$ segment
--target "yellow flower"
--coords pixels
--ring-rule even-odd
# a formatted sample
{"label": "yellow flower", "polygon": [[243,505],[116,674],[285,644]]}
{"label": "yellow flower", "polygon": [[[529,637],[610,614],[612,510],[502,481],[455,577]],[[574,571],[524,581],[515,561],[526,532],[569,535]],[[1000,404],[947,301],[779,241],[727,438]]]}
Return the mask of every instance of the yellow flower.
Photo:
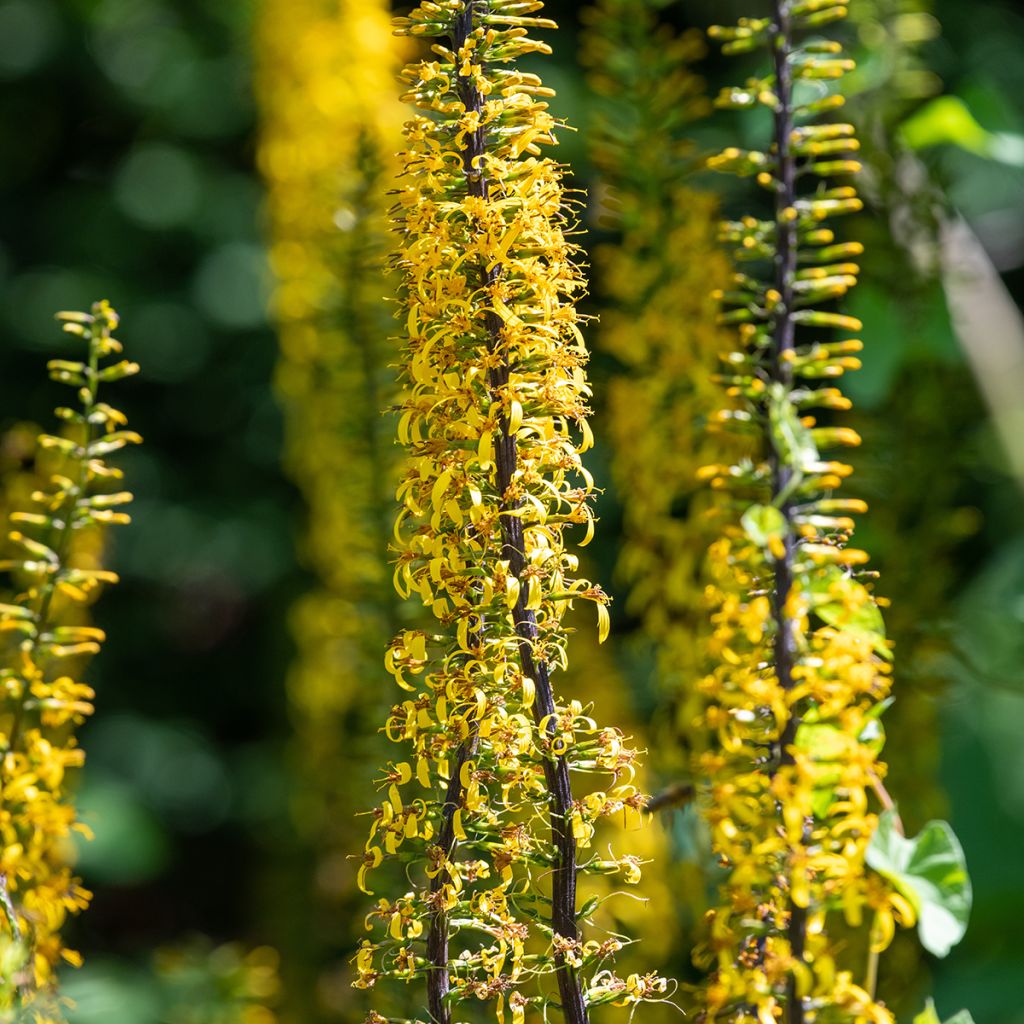
{"label": "yellow flower", "polygon": [[[384,852],[383,833],[362,863],[347,861],[362,832],[358,787],[338,783],[355,778],[376,748],[376,726],[390,704],[388,689],[369,682],[379,670],[379,651],[393,630],[399,603],[390,585],[385,546],[398,469],[391,422],[380,414],[397,397],[388,367],[394,360],[385,262],[390,243],[387,215],[404,110],[393,91],[402,48],[393,38],[385,0],[268,0],[261,4],[255,40],[255,83],[260,114],[259,167],[266,184],[270,260],[275,280],[272,308],[280,342],[274,385],[285,418],[284,468],[300,490],[306,511],[297,554],[313,581],[290,609],[289,624],[296,651],[285,682],[294,737],[288,761],[300,780],[291,806],[298,833],[314,857],[317,897],[337,920],[359,916],[360,891]],[[326,948],[301,961],[311,974],[327,964]],[[295,980],[295,993],[313,990],[323,981],[314,975]],[[363,1003],[353,994],[341,1014],[357,1020]],[[317,928],[308,936],[311,943],[333,945],[334,937]],[[414,808],[389,828],[418,827]],[[412,1016],[418,1004],[409,1001],[399,1007]]]}
{"label": "yellow flower", "polygon": [[[579,575],[570,540],[591,535],[593,482],[580,457],[589,445],[587,355],[574,302],[584,289],[568,236],[575,224],[558,163],[540,154],[557,132],[539,78],[516,67],[519,56],[548,49],[526,33],[552,24],[533,15],[541,3],[445,0],[422,5],[395,23],[401,33],[437,39],[429,61],[411,63],[403,72],[407,100],[423,111],[408,120],[394,218],[399,245],[393,261],[401,276],[400,315],[406,330],[397,434],[406,454],[394,531],[397,591],[431,611],[433,627],[399,632],[384,660],[405,698],[388,715],[385,734],[403,746],[402,761],[385,774],[383,800],[373,814],[374,840],[383,833],[383,858],[411,861],[410,913],[424,924],[423,935],[395,937],[393,917],[360,970],[425,983],[428,1013],[444,1024],[463,999],[490,1002],[499,1018],[507,1005],[518,1020],[528,1001],[519,989],[542,975],[554,976],[568,1024],[583,1024],[585,976],[608,954],[589,949],[578,934],[575,875],[590,866],[576,857],[601,814],[621,812],[631,792],[576,803],[568,772],[601,772],[614,784],[634,757],[614,731],[603,730],[578,701],[558,701],[552,682],[567,661],[565,615],[575,602],[594,602],[604,633],[606,594]],[[541,897],[540,878],[550,889],[550,947],[528,906]],[[419,800],[415,830],[408,814]]]}
{"label": "yellow flower", "polygon": [[66,858],[72,833],[91,834],[78,822],[66,784],[67,772],[84,764],[84,753],[77,745],[75,730],[92,712],[93,689],[75,677],[84,659],[98,652],[105,634],[84,622],[84,607],[95,599],[101,585],[117,578],[101,567],[102,538],[106,527],[130,521],[122,509],[133,496],[117,488],[122,473],[106,463],[106,456],[142,439],[125,428],[125,417],[99,398],[100,385],[134,374],[139,367],[125,360],[107,364],[122,348],[113,335],[119,319],[108,303],[99,301],[89,312],[59,312],[65,332],[85,344],[84,360],[53,359],[48,366],[52,379],[76,388],[80,407],[56,410],[66,425],[64,433],[39,437],[41,481],[25,507],[10,512],[9,555],[0,565],[10,575],[15,593],[11,603],[0,605],[0,634],[6,635],[0,671],[4,681],[3,716],[9,724],[0,759],[0,897],[10,946],[3,949],[20,961],[4,978],[16,980],[10,996],[40,1019],[57,1020],[52,1008],[56,969],[61,962],[79,967],[82,955],[62,945],[60,933],[67,916],[84,910],[92,896],[73,875]]}
{"label": "yellow flower", "polygon": [[737,326],[739,346],[724,354],[728,405],[712,420],[718,429],[738,433],[758,445],[754,457],[701,473],[741,513],[711,550],[712,669],[700,687],[708,702],[705,721],[718,737],[718,748],[701,760],[710,777],[705,810],[716,852],[728,872],[701,957],[713,969],[702,998],[710,1020],[797,1024],[820,1016],[852,1024],[892,1022],[890,1013],[840,965],[844,948],[833,936],[840,916],[856,928],[872,910],[874,948],[888,944],[896,916],[910,922],[865,865],[865,852],[877,824],[867,793],[884,772],[878,719],[889,691],[891,653],[878,604],[858,568],[868,556],[850,545],[853,522],[846,513],[864,512],[863,503],[833,497],[851,467],[821,455],[825,448],[859,444],[859,435],[843,426],[818,426],[817,410],[849,407],[836,388],[817,386],[859,366],[860,340],[831,338],[831,332],[858,331],[858,320],[817,307],[842,298],[856,282],[859,247],[837,242],[831,220],[862,207],[853,187],[824,183],[804,192],[798,188],[797,166],[823,178],[855,171],[856,140],[851,126],[813,121],[821,106],[793,91],[798,78],[839,78],[852,66],[818,38],[818,25],[845,14],[845,7],[783,6],[785,18],[746,20],[733,28],[713,30],[729,53],[765,48],[775,63],[764,79],[722,92],[721,106],[769,109],[776,142],[768,152],[724,151],[711,165],[756,180],[772,190],[776,209],[770,219],[745,218],[722,225],[721,237],[734,248],[735,260],[751,266],[719,294],[722,324]]}

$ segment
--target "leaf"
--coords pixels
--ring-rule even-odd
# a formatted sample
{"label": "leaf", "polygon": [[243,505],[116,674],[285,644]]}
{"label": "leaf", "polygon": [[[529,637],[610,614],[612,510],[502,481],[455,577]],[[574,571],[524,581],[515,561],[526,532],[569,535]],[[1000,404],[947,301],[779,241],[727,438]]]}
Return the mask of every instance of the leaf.
{"label": "leaf", "polygon": [[771,548],[773,540],[780,541],[788,531],[788,526],[785,516],[778,508],[768,505],[754,504],[742,515],[741,524],[752,541],[762,548]]}
{"label": "leaf", "polygon": [[905,122],[902,129],[904,141],[913,149],[918,150],[944,144],[957,146],[978,156],[1012,166],[1024,166],[1024,136],[1007,132],[991,133],[981,125],[963,100],[955,96],[947,95],[932,99]]}
{"label": "leaf", "polygon": [[869,712],[867,725],[856,739],[836,725],[820,720],[817,711],[813,709],[806,714],[797,730],[794,745],[813,762],[810,769],[813,777],[812,809],[817,819],[825,818],[835,797],[835,789],[842,779],[842,767],[854,755],[857,742],[866,744],[878,754],[884,744],[884,731],[877,717],[890,702],[881,702]]}
{"label": "leaf", "polygon": [[869,719],[858,738],[859,742],[870,748],[876,756],[880,755],[885,743],[886,736],[884,726],[876,716]]}
{"label": "leaf", "polygon": [[951,95],[945,95],[934,99],[923,106],[904,123],[902,130],[904,139],[912,149],[918,150],[944,144],[952,144],[982,156],[986,155],[989,144],[989,133],[976,119],[962,99]]}
{"label": "leaf", "polygon": [[[914,1018],[912,1024],[941,1024],[933,999],[929,999],[923,1011]],[[968,1010],[962,1010],[945,1022],[945,1024],[974,1024],[973,1018]]]}
{"label": "leaf", "polygon": [[861,633],[870,639],[874,649],[878,655],[891,661],[892,653],[885,641],[886,637],[884,621],[880,610],[866,587],[848,575],[839,566],[827,566],[810,575],[806,584],[812,599],[813,612],[826,624],[840,630]]}
{"label": "leaf", "polygon": [[835,796],[835,788],[842,778],[842,764],[850,754],[850,740],[845,732],[831,724],[806,720],[798,727],[794,743],[797,749],[809,756],[814,763],[812,769],[813,779],[812,809],[817,819],[825,818]]}
{"label": "leaf", "polygon": [[889,880],[914,906],[918,916],[918,933],[923,946],[937,957],[944,957],[962,939],[966,931],[972,900],[972,889],[962,848],[950,825],[943,821],[929,821],[916,838],[908,839],[897,830],[895,811],[887,810],[880,816],[879,824],[866,852],[866,863]]}
{"label": "leaf", "polygon": [[801,421],[797,410],[790,399],[790,392],[781,385],[773,385],[768,394],[770,430],[773,444],[782,462],[793,469],[802,472],[808,466],[819,461],[819,453],[810,431]]}

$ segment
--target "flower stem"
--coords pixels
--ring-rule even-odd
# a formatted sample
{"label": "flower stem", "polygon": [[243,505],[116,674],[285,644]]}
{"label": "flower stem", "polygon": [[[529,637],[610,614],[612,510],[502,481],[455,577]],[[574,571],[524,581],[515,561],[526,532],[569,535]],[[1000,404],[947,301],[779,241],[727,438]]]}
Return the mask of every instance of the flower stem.
{"label": "flower stem", "polygon": [[[796,162],[791,146],[793,127],[792,70],[790,60],[792,47],[789,0],[774,0],[774,28],[772,39],[777,104],[774,114],[774,137],[777,162],[775,284],[777,313],[774,321],[772,374],[776,382],[789,388],[793,379],[791,355],[795,348],[794,283],[797,267],[797,229],[794,211],[796,200]],[[787,523],[783,557],[776,559],[772,603],[777,629],[775,641],[775,667],[780,686],[785,690],[792,690],[795,655],[795,626],[786,610],[793,583],[793,560],[795,544],[791,505],[788,498],[781,501],[781,511]],[[806,940],[806,910],[791,903],[788,934],[791,956],[798,961],[803,959]],[[792,749],[801,720],[792,707],[778,742],[777,764],[793,765]],[[790,493],[793,467],[786,465],[779,451],[772,456],[773,499]],[[791,973],[788,987],[787,1024],[804,1024],[803,1002],[796,990],[796,977]]]}
{"label": "flower stem", "polygon": [[[543,762],[549,802],[552,839],[557,858],[552,881],[552,925],[555,936],[576,942],[578,935],[576,920],[576,844],[571,825],[572,796],[568,765],[564,757],[549,757]],[[510,493],[517,466],[517,447],[506,415],[502,415],[495,444],[496,485],[501,498],[502,558],[508,560],[511,574],[519,579],[526,564],[525,540],[521,519],[515,514],[520,504]],[[538,630],[535,612],[526,608],[526,588],[522,588],[512,613],[519,640],[519,655],[523,675],[533,680],[535,687],[533,713],[538,724],[546,719],[549,736],[554,733],[556,708],[547,664],[533,656]],[[578,974],[555,945],[555,957],[559,990],[566,1024],[587,1024],[588,1016]],[[470,195],[487,201],[491,187],[481,162],[486,150],[486,133],[483,127],[467,134],[462,163]],[[457,54],[472,32],[481,0],[470,0],[456,22],[452,42]],[[459,94],[467,112],[483,112],[483,98],[469,77],[459,79]],[[496,397],[509,383],[512,369],[506,357],[491,370],[489,384]],[[494,350],[500,349],[502,321],[493,309],[485,313],[485,326]],[[496,267],[482,271],[484,289],[488,290],[498,283],[500,272]]]}
{"label": "flower stem", "polygon": [[[449,954],[448,949],[449,926],[448,913],[439,903],[435,903],[427,943],[427,956],[432,968],[427,977],[428,1005],[433,1024],[450,1024],[451,1016],[446,1000],[450,987],[448,969]],[[442,822],[437,844],[443,852],[445,860],[442,867],[431,881],[430,890],[432,897],[439,899],[448,873],[447,863],[455,847],[454,815],[461,805],[463,797],[462,768],[476,751],[478,735],[475,727],[470,736],[460,745],[451,771],[442,812]]]}
{"label": "flower stem", "polygon": [[[87,484],[89,467],[88,449],[96,438],[96,428],[91,421],[91,414],[97,402],[99,362],[99,351],[95,337],[90,335],[87,370],[87,386],[82,389],[83,436],[79,452],[75,458],[75,478],[67,492],[67,499],[60,510],[60,526],[51,543],[52,549],[57,556],[55,565],[38,592],[38,603],[32,614],[34,629],[27,641],[26,651],[34,664],[40,639],[50,627],[50,614],[59,576],[67,566],[74,526],[74,515]],[[23,687],[4,753],[8,754],[16,752],[20,744],[26,711],[31,700],[30,682],[27,678],[22,680]],[[7,778],[6,756],[0,764],[0,783],[6,784]]]}

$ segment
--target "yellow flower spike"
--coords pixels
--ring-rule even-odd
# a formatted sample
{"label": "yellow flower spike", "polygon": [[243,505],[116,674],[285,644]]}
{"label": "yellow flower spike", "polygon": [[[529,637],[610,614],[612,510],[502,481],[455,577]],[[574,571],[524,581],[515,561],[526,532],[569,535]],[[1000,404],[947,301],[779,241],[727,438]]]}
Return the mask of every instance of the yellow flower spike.
{"label": "yellow flower spike", "polygon": [[[403,110],[392,90],[404,44],[392,39],[388,6],[381,0],[264,0],[254,24],[254,82],[261,120],[257,160],[265,183],[269,260],[275,281],[271,306],[280,344],[274,383],[284,422],[284,469],[300,489],[307,508],[299,555],[316,582],[294,604],[288,617],[296,654],[286,679],[289,717],[295,731],[289,758],[299,781],[294,809],[296,832],[320,866],[330,866],[358,847],[364,823],[359,787],[348,784],[362,771],[394,696],[390,687],[376,685],[383,645],[397,620],[413,629],[426,615],[397,617],[387,577],[393,567],[396,591],[409,592],[413,582],[406,563],[385,568],[380,532],[399,480],[391,423],[379,413],[396,398],[388,367],[394,361],[384,264],[391,243],[387,224],[388,188],[396,173]],[[334,888],[326,895],[339,921],[357,915],[362,898],[333,870],[320,870],[317,875]],[[401,670],[400,684],[411,698],[420,670],[392,649],[387,660]],[[327,962],[322,949],[307,958],[310,973],[295,976],[295,990],[315,990],[322,982],[312,966]],[[386,723],[387,735],[410,735],[417,729],[416,718],[404,712]],[[373,865],[358,865],[359,887],[385,889],[387,869],[368,884]],[[413,816],[393,822],[404,851],[413,827],[424,833]],[[345,1018],[362,1018],[355,998],[338,1012]],[[360,966],[357,983],[366,988],[378,976]],[[394,1005],[412,1015],[418,1006],[409,1001]],[[400,544],[403,521],[394,524]]]}
{"label": "yellow flower spike", "polygon": [[[680,144],[689,124],[712,109],[691,66],[703,56],[707,46],[698,32],[679,34],[658,17],[657,6],[638,0],[596,0],[588,14],[583,56],[591,86],[601,99],[589,147],[605,193],[613,200],[598,210],[615,237],[594,252],[598,294],[603,301],[596,343],[622,366],[609,383],[606,423],[614,483],[624,500],[623,544],[616,569],[628,588],[626,613],[641,620],[644,637],[653,648],[663,712],[657,716],[650,745],[652,765],[660,777],[687,777],[691,770],[685,751],[707,747],[706,728],[694,724],[701,702],[692,681],[700,677],[705,604],[699,577],[710,533],[702,482],[728,469],[711,463],[724,457],[720,443],[704,435],[700,425],[719,408],[719,392],[711,380],[727,338],[716,324],[716,304],[703,290],[708,285],[723,295],[729,286],[728,264],[716,243],[718,202],[689,179],[703,161]],[[650,883],[687,896],[671,927],[703,913],[702,886],[680,878],[668,867],[648,871]],[[659,925],[654,942],[685,944],[687,936],[666,935]],[[598,606],[600,636],[609,635],[608,609]],[[726,159],[743,159],[739,149],[733,149]]]}
{"label": "yellow flower spike", "polygon": [[[526,35],[545,21],[524,15],[521,0],[423,3],[395,26],[400,33],[439,40],[428,60],[411,62],[402,75],[407,101],[420,109],[406,124],[401,189],[393,214],[399,245],[392,262],[400,277],[399,309],[407,328],[397,426],[406,457],[397,494],[395,588],[434,613],[435,629],[403,631],[393,643],[385,665],[400,687],[412,690],[408,710],[386,716],[386,735],[406,750],[388,781],[393,824],[379,826],[385,856],[399,856],[415,890],[407,897],[425,931],[398,953],[387,934],[373,948],[374,975],[423,982],[427,1012],[439,1024],[448,1024],[464,998],[525,1007],[519,987],[545,974],[558,988],[567,1024],[585,1024],[584,986],[570,955],[578,942],[573,890],[577,873],[576,845],[589,839],[591,823],[581,818],[574,837],[569,772],[627,773],[625,763],[598,764],[592,752],[601,730],[579,705],[559,703],[551,679],[566,663],[565,611],[575,596],[604,605],[603,591],[580,579],[566,530],[581,524],[591,536],[593,479],[581,463],[578,436],[589,446],[587,358],[573,301],[583,288],[569,237],[575,215],[561,188],[561,167],[540,153],[557,129],[536,78],[516,70],[519,56],[548,49]],[[507,891],[551,899],[551,929],[564,940],[520,972],[521,949],[538,945],[542,932],[505,897]],[[449,919],[460,921],[457,964],[447,963]],[[423,810],[402,791],[414,777]]]}
{"label": "yellow flower spike", "polygon": [[[845,949],[830,935],[836,910],[856,929],[872,914],[870,941],[876,950],[891,940],[897,914],[892,901],[879,897],[863,858],[877,819],[869,811],[870,771],[884,772],[870,728],[890,687],[889,650],[878,602],[855,570],[868,556],[849,544],[854,525],[848,514],[866,511],[862,502],[831,496],[852,470],[829,457],[828,448],[859,445],[860,437],[846,426],[820,426],[818,411],[850,407],[838,389],[818,385],[858,367],[862,341],[831,334],[863,328],[857,319],[821,305],[842,297],[855,284],[859,268],[845,262],[862,251],[860,244],[837,242],[831,220],[862,208],[852,186],[803,185],[804,178],[854,172],[858,145],[851,127],[814,120],[835,102],[803,101],[795,80],[840,78],[852,65],[819,39],[819,12],[845,17],[842,5],[775,1],[773,17],[717,32],[729,52],[762,51],[769,67],[774,145],[760,174],[775,197],[771,219],[746,218],[724,224],[719,235],[751,270],[720,291],[723,323],[738,325],[738,342],[727,347],[718,381],[729,400],[711,424],[757,445],[751,457],[701,474],[731,501],[725,538],[711,548],[709,674],[700,687],[708,702],[703,722],[717,735],[717,747],[699,759],[710,779],[703,805],[716,851],[728,874],[712,921],[707,960],[714,965],[700,999],[706,1014],[721,1021],[797,1024],[820,1017],[850,1024],[892,1020],[887,1010],[835,963]],[[748,176],[756,161],[730,148],[714,163],[718,169]],[[760,85],[725,91],[729,107],[756,106]],[[764,381],[763,388],[746,387],[745,379]]]}
{"label": "yellow flower spike", "polygon": [[24,976],[14,995],[16,1016],[57,1022],[57,970],[61,963],[81,966],[81,954],[63,945],[60,932],[67,917],[86,908],[92,896],[73,875],[68,859],[72,832],[91,838],[91,829],[76,820],[74,805],[65,784],[68,770],[84,764],[84,753],[77,745],[75,730],[92,711],[93,690],[68,673],[64,659],[73,659],[76,674],[106,639],[103,631],[81,623],[80,607],[90,602],[101,585],[116,582],[117,576],[97,565],[106,528],[128,522],[128,516],[110,511],[131,501],[131,494],[110,488],[122,475],[105,461],[106,456],[142,439],[124,428],[125,417],[98,398],[105,385],[138,371],[137,365],[126,361],[104,365],[105,360],[122,349],[112,335],[119,318],[107,302],[97,302],[89,312],[62,312],[57,315],[76,347],[84,347],[82,361],[52,360],[48,367],[51,379],[75,388],[79,407],[57,409],[64,433],[38,437],[38,448],[50,452],[47,482],[31,493],[28,508],[10,510],[9,557],[2,561],[20,593],[15,603],[0,606],[0,631],[22,634],[6,655],[3,717],[10,725],[2,737],[3,755],[0,771],[4,836],[0,882],[7,926],[26,959],[16,968]]}

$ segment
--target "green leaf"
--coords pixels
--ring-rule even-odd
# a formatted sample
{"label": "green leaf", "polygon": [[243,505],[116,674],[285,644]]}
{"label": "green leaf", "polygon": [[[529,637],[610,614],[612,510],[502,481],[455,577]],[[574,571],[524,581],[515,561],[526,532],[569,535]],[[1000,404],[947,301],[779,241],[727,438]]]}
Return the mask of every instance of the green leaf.
{"label": "green leaf", "polygon": [[793,469],[802,472],[810,465],[819,461],[820,456],[810,431],[800,420],[799,413],[790,399],[790,392],[782,385],[776,384],[771,386],[768,393],[769,407],[769,425],[773,444],[782,462]]}
{"label": "green leaf", "polygon": [[850,754],[851,741],[844,731],[833,725],[821,722],[804,720],[798,728],[794,742],[796,748],[810,757],[813,763],[814,788],[812,798],[812,809],[816,817],[820,819],[826,816],[834,798],[836,786],[842,778],[842,765]]}
{"label": "green leaf", "polygon": [[867,864],[889,880],[911,903],[917,912],[919,936],[923,946],[936,956],[943,957],[961,940],[966,931],[972,900],[972,891],[962,847],[947,822],[930,821],[916,838],[910,840],[898,833],[896,813],[888,809],[880,817],[879,824],[866,852]]}
{"label": "green leaf", "polygon": [[945,95],[934,99],[923,106],[905,122],[902,128],[904,139],[912,149],[918,150],[944,144],[951,144],[983,156],[987,154],[990,134],[976,119],[962,99],[951,95]]}
{"label": "green leaf", "polygon": [[813,611],[822,621],[836,629],[860,633],[869,638],[875,651],[882,657],[891,660],[893,654],[885,642],[886,636],[884,621],[880,610],[867,588],[847,574],[839,566],[827,566],[811,574],[806,581],[811,598]]}
{"label": "green leaf", "polygon": [[788,531],[788,525],[785,517],[779,509],[773,506],[756,504],[747,509],[741,520],[741,524],[751,540],[762,548],[769,548],[773,539],[782,539]]}
{"label": "green leaf", "polygon": [[918,150],[945,144],[954,145],[981,157],[1012,166],[1024,166],[1024,138],[1017,134],[1005,132],[991,133],[979,123],[963,100],[956,96],[946,95],[934,99],[922,107],[903,124],[902,131],[904,141],[913,149]]}
{"label": "green leaf", "polygon": [[818,819],[826,817],[835,795],[835,789],[842,777],[842,765],[848,762],[856,742],[868,745],[878,754],[884,745],[885,733],[877,717],[892,701],[884,701],[874,706],[868,714],[868,722],[855,742],[846,731],[835,725],[821,720],[816,709],[811,709],[805,714],[796,734],[794,746],[811,759],[813,779],[812,809]]}
{"label": "green leaf", "polygon": [[858,737],[859,741],[873,751],[876,756],[880,755],[885,743],[886,736],[884,727],[878,717],[870,718]]}
{"label": "green leaf", "polygon": [[[912,1024],[941,1024],[933,999],[929,999],[924,1010],[914,1018]],[[974,1024],[973,1018],[969,1011],[962,1010],[945,1022],[945,1024]]]}

